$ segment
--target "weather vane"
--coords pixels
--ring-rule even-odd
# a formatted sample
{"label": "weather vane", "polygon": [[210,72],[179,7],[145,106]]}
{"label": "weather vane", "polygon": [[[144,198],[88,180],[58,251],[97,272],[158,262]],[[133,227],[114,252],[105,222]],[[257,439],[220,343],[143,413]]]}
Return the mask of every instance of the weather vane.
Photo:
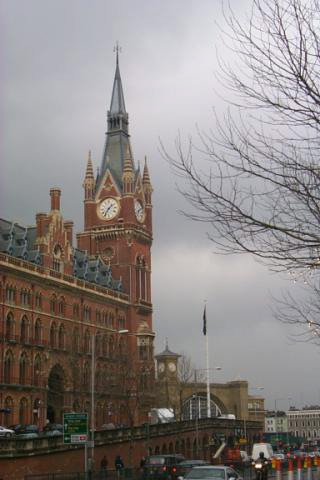
{"label": "weather vane", "polygon": [[115,53],[116,51],[116,57],[118,63],[118,59],[119,51],[121,54],[122,50],[122,49],[119,45],[118,41],[117,41],[115,46],[113,50]]}

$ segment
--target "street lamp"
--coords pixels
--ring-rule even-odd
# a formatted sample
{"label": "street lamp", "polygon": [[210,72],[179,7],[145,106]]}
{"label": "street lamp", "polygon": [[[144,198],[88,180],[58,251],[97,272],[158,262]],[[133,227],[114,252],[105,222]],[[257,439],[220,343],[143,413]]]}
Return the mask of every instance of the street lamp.
{"label": "street lamp", "polygon": [[197,402],[198,398],[197,395],[192,395],[192,399],[194,400],[195,404],[195,422],[196,440],[196,458],[198,458],[198,432],[198,407]]}

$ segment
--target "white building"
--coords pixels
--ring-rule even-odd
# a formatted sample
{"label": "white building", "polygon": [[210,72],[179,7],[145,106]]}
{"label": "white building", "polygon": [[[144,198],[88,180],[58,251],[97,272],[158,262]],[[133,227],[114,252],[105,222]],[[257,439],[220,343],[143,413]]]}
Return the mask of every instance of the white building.
{"label": "white building", "polygon": [[316,440],[320,440],[320,409],[315,409],[313,410],[291,410],[287,412],[288,424],[289,432],[293,435],[302,437],[309,441]]}

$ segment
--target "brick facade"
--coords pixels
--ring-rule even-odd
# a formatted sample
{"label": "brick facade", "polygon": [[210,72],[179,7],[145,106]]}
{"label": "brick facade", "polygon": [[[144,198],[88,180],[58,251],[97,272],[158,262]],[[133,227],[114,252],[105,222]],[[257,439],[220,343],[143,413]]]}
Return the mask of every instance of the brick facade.
{"label": "brick facade", "polygon": [[92,161],[89,153],[84,182],[84,231],[77,234],[77,246],[73,246],[73,222],[64,220],[60,209],[61,193],[59,188],[50,189],[51,207],[49,212],[36,214],[36,227],[26,228],[5,220],[0,220],[0,297],[1,301],[0,344],[0,407],[11,411],[0,415],[0,424],[34,423],[41,428],[49,421],[61,423],[63,411],[90,411],[92,381],[94,377],[95,401],[95,427],[110,423],[131,425],[145,420],[154,398],[154,370],[151,289],[152,190],[146,161],[143,172],[135,168],[129,140],[127,115],[124,109],[124,101],[115,107],[114,97],[118,92],[123,95],[118,60],[108,121],[106,145],[99,178],[94,179]]}

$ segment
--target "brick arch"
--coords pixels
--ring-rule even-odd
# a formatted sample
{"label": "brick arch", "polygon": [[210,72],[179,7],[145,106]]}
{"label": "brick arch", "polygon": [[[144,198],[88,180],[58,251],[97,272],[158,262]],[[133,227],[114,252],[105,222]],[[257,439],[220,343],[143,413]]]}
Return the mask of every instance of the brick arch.
{"label": "brick arch", "polygon": [[29,409],[30,408],[28,400],[26,397],[21,397],[23,398],[20,398],[18,407],[19,415],[19,423],[21,424],[25,424],[29,423],[29,418],[30,414]]}
{"label": "brick arch", "polygon": [[66,374],[64,368],[57,362],[51,369],[48,378],[48,386],[47,417],[50,422],[57,423],[62,423],[62,418],[64,402],[64,393],[66,389]]}
{"label": "brick arch", "polygon": [[9,409],[10,411],[10,412],[5,414],[3,418],[5,419],[4,424],[7,426],[9,426],[13,424],[13,420],[14,404],[13,398],[10,396],[9,396],[5,398],[4,403],[4,408]]}

